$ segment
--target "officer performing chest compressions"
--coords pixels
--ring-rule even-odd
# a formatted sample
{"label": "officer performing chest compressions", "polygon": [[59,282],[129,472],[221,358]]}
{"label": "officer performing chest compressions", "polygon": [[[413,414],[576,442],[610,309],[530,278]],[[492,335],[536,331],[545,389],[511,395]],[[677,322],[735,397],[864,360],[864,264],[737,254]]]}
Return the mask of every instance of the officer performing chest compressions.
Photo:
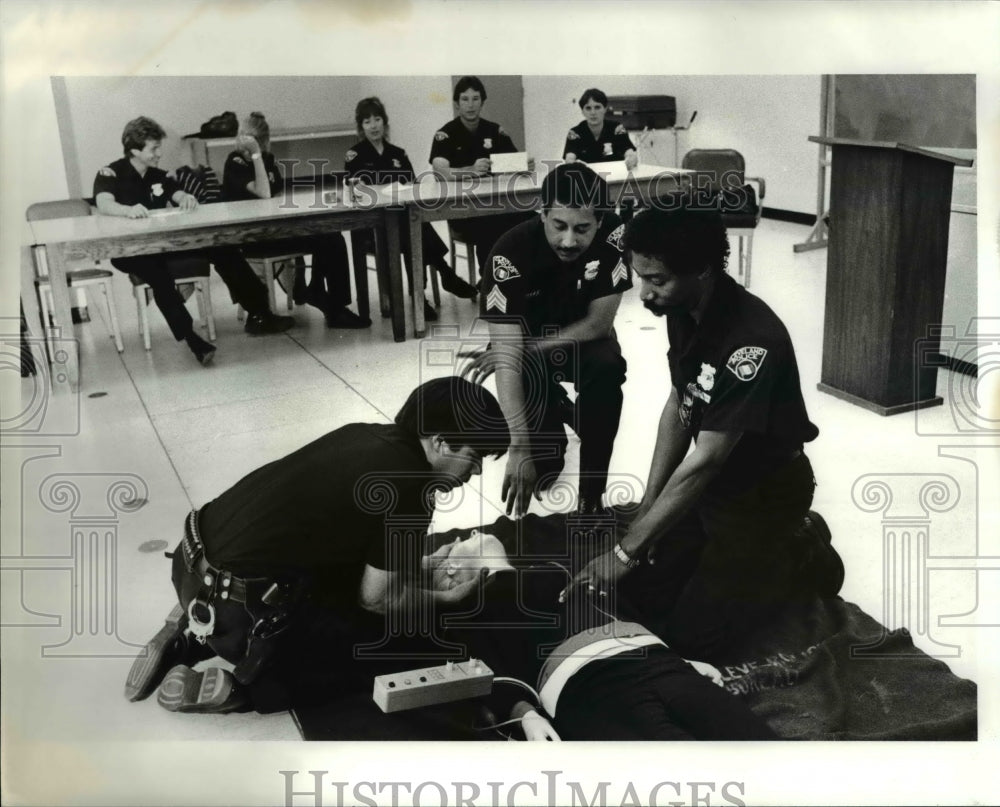
{"label": "officer performing chest compressions", "polygon": [[[179,601],[163,627],[134,662],[124,689],[128,700],[142,700],[157,690],[158,703],[168,710],[185,712],[276,711],[328,698],[333,689],[357,680],[355,644],[381,642],[391,618],[463,601],[477,590],[479,579],[469,580],[446,591],[435,591],[421,576],[421,557],[437,491],[459,487],[480,471],[484,457],[504,455],[510,440],[497,400],[482,388],[454,376],[428,381],[413,391],[392,424],[348,424],[257,470],[184,519],[183,539],[172,555],[172,579]],[[235,665],[232,673],[215,665],[196,672],[194,665],[217,656]]]}
{"label": "officer performing chest compressions", "polygon": [[572,582],[600,594],[615,585],[674,648],[688,657],[716,663],[779,607],[802,596],[835,596],[843,580],[843,568],[821,516],[809,510],[816,480],[802,446],[819,435],[806,412],[793,345],[783,323],[763,301],[741,287],[724,271],[730,249],[721,217],[714,210],[695,209],[686,200],[672,208],[641,211],[627,226],[624,238],[625,257],[642,284],[642,303],[656,316],[666,316],[672,389],[661,415],[645,493],[632,524],[613,550],[593,559]]}

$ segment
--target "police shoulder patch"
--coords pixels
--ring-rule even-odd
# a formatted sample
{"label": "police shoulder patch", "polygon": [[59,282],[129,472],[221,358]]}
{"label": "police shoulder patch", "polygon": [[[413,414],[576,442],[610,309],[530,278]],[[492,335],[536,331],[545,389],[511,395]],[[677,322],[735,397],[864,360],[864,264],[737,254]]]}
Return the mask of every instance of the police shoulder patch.
{"label": "police shoulder patch", "polygon": [[350,149],[345,153],[345,157],[346,161],[352,161],[357,159],[358,155],[356,151]]}
{"label": "police shoulder patch", "polygon": [[625,225],[621,224],[610,233],[607,239],[607,243],[615,247],[619,252],[623,251],[621,243],[624,232]]}
{"label": "police shoulder patch", "polygon": [[618,124],[615,129],[614,132],[615,135],[620,135],[627,134],[627,131],[623,124]]}
{"label": "police shoulder patch", "polygon": [[442,141],[447,139],[448,137],[447,133],[439,129],[434,135],[434,139],[437,141]]}
{"label": "police shoulder patch", "polygon": [[581,137],[579,135],[574,129],[570,129],[567,135],[567,139],[572,141],[577,140]]}
{"label": "police shoulder patch", "polygon": [[505,257],[500,255],[493,256],[493,264],[492,268],[494,280],[499,283],[515,277],[520,277],[520,273],[510,260]]}
{"label": "police shoulder patch", "polygon": [[730,356],[727,362],[727,367],[740,381],[751,381],[756,377],[763,363],[767,353],[767,349],[755,346],[745,346],[734,351]]}
{"label": "police shoulder patch", "polygon": [[505,135],[507,134],[503,127],[499,125],[497,127],[497,131],[499,135]]}
{"label": "police shoulder patch", "polygon": [[109,166],[105,166],[98,170],[99,175],[109,177],[116,177],[116,172]]}

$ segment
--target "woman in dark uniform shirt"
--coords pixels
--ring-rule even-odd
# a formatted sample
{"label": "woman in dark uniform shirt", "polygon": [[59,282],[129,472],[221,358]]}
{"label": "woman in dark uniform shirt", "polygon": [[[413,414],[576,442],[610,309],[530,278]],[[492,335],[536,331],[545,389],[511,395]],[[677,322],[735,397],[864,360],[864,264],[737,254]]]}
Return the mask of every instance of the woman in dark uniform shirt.
{"label": "woman in dark uniform shirt", "polygon": [[568,162],[579,160],[590,163],[624,160],[627,168],[632,170],[638,163],[637,153],[623,125],[604,120],[608,103],[607,96],[599,89],[592,88],[585,91],[578,102],[585,119],[569,130],[563,150],[564,160]]}
{"label": "woman in dark uniform shirt", "polygon": [[[405,150],[387,141],[389,121],[384,105],[376,96],[360,100],[356,108],[355,119],[359,135],[363,138],[346,152],[345,163],[348,178],[355,178],[366,184],[379,185],[395,182],[412,183],[415,176],[411,162]],[[430,224],[424,222],[422,230],[423,253],[426,264],[437,270],[445,290],[459,297],[473,300],[477,293],[475,288],[457,276],[445,259],[447,247]],[[366,250],[373,251],[373,237],[370,230],[354,231],[351,238],[362,237]],[[436,320],[438,315],[425,300],[425,319]],[[408,242],[402,245],[408,265],[407,269],[412,281],[412,271],[409,266]]]}
{"label": "woman in dark uniform shirt", "polygon": [[[323,311],[328,327],[356,329],[370,327],[370,319],[360,317],[347,308],[351,300],[349,265],[346,246],[342,233],[329,234],[286,239],[255,245],[244,250],[245,256],[251,258],[293,253],[306,253],[312,256],[310,281],[307,287],[301,273],[297,273],[292,298],[298,305],[307,302]],[[228,155],[223,172],[223,198],[228,202],[260,198],[271,198],[282,190],[285,181],[270,149],[270,130],[264,115],[254,111],[242,122],[235,150]]]}

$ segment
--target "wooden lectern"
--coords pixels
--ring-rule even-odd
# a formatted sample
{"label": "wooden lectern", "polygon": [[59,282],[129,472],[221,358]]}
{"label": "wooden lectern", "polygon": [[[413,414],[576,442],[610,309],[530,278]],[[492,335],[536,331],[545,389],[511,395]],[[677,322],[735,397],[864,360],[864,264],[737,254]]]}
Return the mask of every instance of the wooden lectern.
{"label": "wooden lectern", "polygon": [[941,324],[945,279],[953,173],[954,165],[970,166],[972,162],[900,143],[863,141],[830,137],[810,137],[809,141],[832,146],[831,192],[823,355],[820,390],[886,416],[943,403],[936,393],[936,366],[917,357],[938,353],[932,329]]}

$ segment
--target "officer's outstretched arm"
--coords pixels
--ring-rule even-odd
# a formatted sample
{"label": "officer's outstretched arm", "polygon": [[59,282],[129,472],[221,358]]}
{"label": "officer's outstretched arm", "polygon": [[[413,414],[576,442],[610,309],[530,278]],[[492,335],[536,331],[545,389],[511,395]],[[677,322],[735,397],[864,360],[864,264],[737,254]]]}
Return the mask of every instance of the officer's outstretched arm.
{"label": "officer's outstretched arm", "polygon": [[671,392],[660,417],[655,447],[644,493],[637,519],[649,511],[662,491],[671,475],[687,454],[691,441],[691,434],[681,421],[678,412],[678,396],[675,388],[671,387]]}
{"label": "officer's outstretched arm", "polygon": [[566,347],[567,343],[592,341],[609,337],[612,333],[615,319],[623,294],[612,294],[595,299],[590,302],[585,316],[579,320],[560,328],[559,335],[536,340],[546,353],[558,347]]}
{"label": "officer's outstretched arm", "polygon": [[647,512],[630,526],[628,533],[620,543],[621,548],[631,557],[635,558],[652,549],[655,543],[665,535],[697,501],[713,478],[719,473],[729,455],[743,435],[741,431],[701,431],[695,449],[680,462]]}
{"label": "officer's outstretched arm", "polygon": [[532,497],[541,498],[536,488],[537,475],[531,456],[531,448],[526,416],[528,409],[521,369],[524,350],[523,332],[520,324],[490,322],[489,329],[492,344],[491,351],[496,354],[495,371],[498,399],[512,437],[502,484],[501,496],[505,503],[507,514],[518,517],[527,511]]}

